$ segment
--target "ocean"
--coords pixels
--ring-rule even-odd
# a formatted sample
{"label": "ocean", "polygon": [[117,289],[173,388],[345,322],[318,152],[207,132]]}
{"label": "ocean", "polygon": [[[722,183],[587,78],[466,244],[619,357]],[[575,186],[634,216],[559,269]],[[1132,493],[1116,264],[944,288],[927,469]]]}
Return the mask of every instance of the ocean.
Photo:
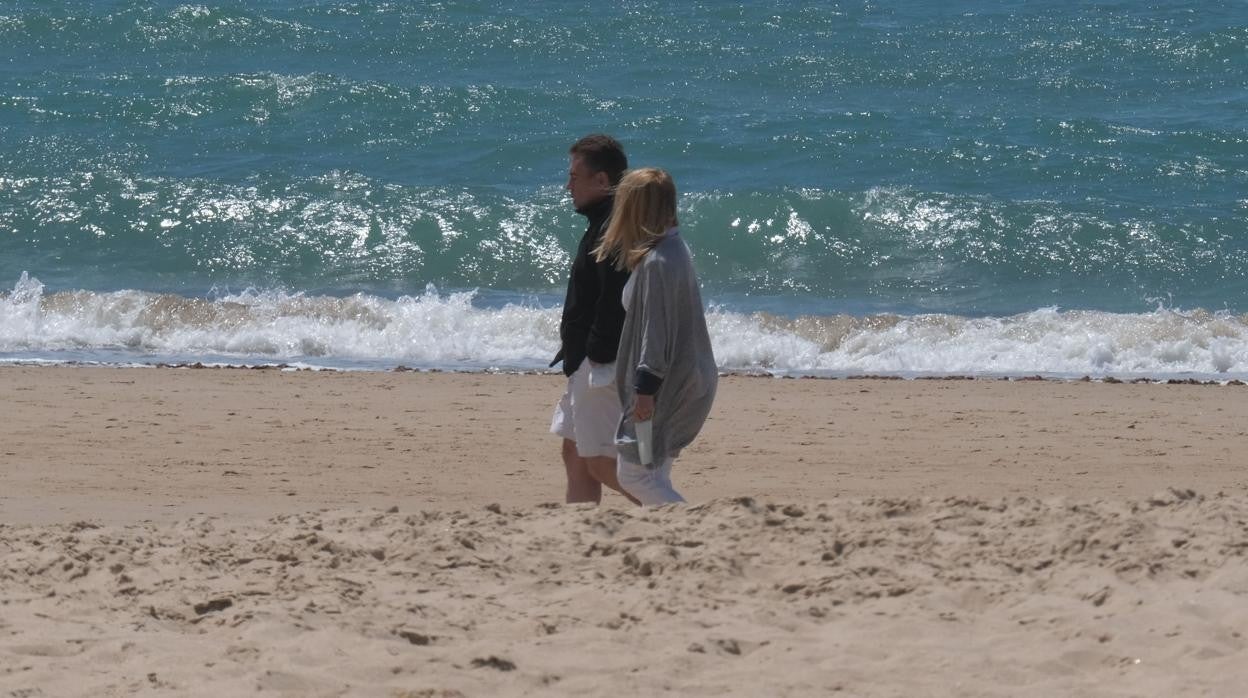
{"label": "ocean", "polygon": [[569,256],[585,226],[564,193],[568,145],[586,132],[610,132],[624,143],[633,164],[666,167],[680,188],[682,234],[694,252],[720,367],[787,375],[1248,377],[1248,3],[1162,2],[734,3],[216,2],[0,1],[0,362],[283,364],[350,369],[538,370],[553,356]]}

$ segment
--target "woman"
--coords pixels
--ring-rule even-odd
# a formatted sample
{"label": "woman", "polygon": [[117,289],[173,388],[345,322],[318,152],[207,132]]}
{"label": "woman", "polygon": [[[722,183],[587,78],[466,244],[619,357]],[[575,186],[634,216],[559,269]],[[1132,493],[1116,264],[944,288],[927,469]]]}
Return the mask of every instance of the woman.
{"label": "woman", "polygon": [[[615,259],[618,267],[632,272],[621,298],[626,312],[617,360],[616,382],[624,412],[615,437],[618,449],[617,472],[620,485],[646,506],[685,501],[670,484],[672,461],[696,438],[710,411],[716,390],[718,375],[690,253],[677,228],[675,184],[666,172],[652,167],[627,172],[616,188],[615,203],[608,229],[595,253],[597,260]],[[638,446],[636,424],[649,421],[652,427],[651,462],[643,465]]]}

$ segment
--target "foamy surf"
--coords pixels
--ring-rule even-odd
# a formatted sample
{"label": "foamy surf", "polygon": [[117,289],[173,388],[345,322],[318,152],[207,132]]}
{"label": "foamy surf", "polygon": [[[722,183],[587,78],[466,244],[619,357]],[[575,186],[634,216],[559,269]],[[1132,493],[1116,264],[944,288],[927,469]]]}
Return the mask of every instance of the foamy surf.
{"label": "foamy surf", "polygon": [[[274,290],[251,290],[199,298],[132,290],[46,292],[38,280],[23,273],[10,293],[0,294],[0,360],[145,365],[168,362],[199,362],[216,365],[276,365],[383,370],[400,366],[449,370],[542,370],[558,348],[559,307],[538,302],[486,303],[476,291],[442,293],[430,285],[423,294],[391,298],[362,294],[341,297]],[[792,375],[839,376],[862,374],[925,376],[934,375],[1093,377],[1200,377],[1228,380],[1248,377],[1248,319],[1231,313],[1164,309],[1135,314],[1043,308],[1012,316],[971,318],[953,315],[782,315],[729,309],[712,303],[707,319],[721,369]]]}

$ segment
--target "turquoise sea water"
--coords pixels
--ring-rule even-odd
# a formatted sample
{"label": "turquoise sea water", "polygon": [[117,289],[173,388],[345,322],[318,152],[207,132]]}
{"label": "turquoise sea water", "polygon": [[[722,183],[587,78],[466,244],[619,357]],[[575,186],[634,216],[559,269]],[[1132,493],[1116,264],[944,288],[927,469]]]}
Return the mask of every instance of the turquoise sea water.
{"label": "turquoise sea water", "polygon": [[0,357],[141,362],[171,357],[374,366],[535,367],[551,352],[568,259],[583,226],[562,192],[567,146],[585,132],[607,131],[624,141],[634,164],[667,167],[682,190],[682,222],[712,308],[717,355],[724,367],[803,372],[1248,374],[1248,20],[1246,3],[1148,2],[833,3],[818,5],[638,2],[591,8],[583,3],[361,2],[22,2],[0,2],[0,288]]}

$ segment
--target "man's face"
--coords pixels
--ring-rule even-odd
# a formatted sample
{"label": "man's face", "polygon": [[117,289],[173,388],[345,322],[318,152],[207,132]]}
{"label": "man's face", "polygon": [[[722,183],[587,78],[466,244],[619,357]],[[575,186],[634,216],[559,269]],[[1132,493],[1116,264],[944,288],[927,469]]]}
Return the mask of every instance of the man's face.
{"label": "man's face", "polygon": [[606,172],[592,172],[579,155],[571,155],[568,179],[566,188],[571,195],[574,206],[578,211],[596,203],[610,193],[610,181]]}

